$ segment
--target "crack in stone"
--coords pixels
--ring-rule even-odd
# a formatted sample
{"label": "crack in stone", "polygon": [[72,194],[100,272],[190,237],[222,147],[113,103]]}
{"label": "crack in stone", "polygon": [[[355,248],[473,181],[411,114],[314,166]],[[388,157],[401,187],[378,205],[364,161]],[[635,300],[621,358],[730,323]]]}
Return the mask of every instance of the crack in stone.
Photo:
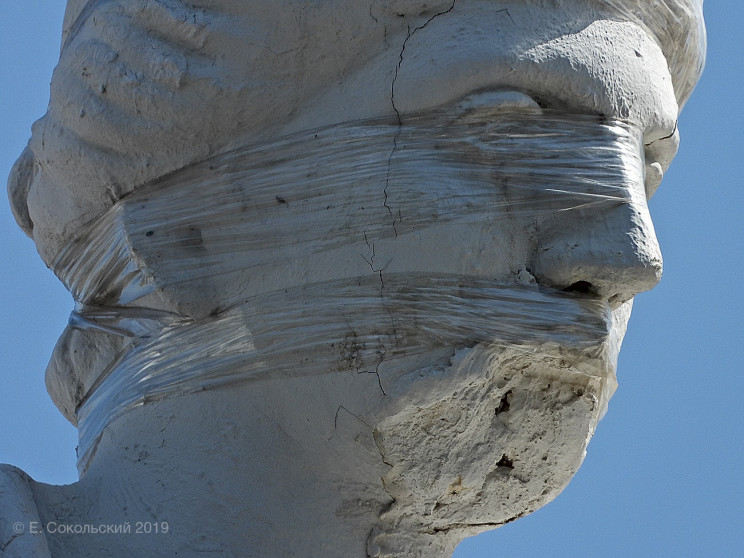
{"label": "crack in stone", "polygon": [[[393,468],[393,464],[388,462],[385,457],[382,447],[381,437],[382,435],[380,431],[375,427],[373,430],[373,439],[380,455],[382,462],[389,467]],[[395,497],[390,494],[391,498],[395,501]],[[386,486],[385,488],[386,492],[387,492]]]}
{"label": "crack in stone", "polygon": [[384,360],[385,356],[385,351],[383,349],[379,356],[379,360],[376,365],[374,370],[363,370],[357,367],[356,374],[374,374],[378,382],[378,386],[383,396],[387,397],[387,393],[384,389],[379,372],[379,368]]}
{"label": "crack in stone", "polygon": [[379,372],[379,368],[382,363],[384,359],[384,352],[380,355],[380,359],[375,368],[374,373],[376,375],[378,382],[379,387],[381,391],[384,396],[387,396],[387,393],[386,393],[382,384],[381,379]]}
{"label": "crack in stone", "polygon": [[[349,367],[358,374],[374,374],[377,379],[379,388],[383,396],[387,396],[383,386],[379,372],[379,368],[385,358],[386,350],[383,343],[378,340],[378,355],[379,359],[374,370],[366,369],[365,365],[365,358],[362,353],[366,350],[366,342],[359,343],[357,333],[345,317],[346,324],[349,328],[349,332],[343,342],[341,348],[341,356]],[[380,271],[380,277],[382,281],[382,272]]]}
{"label": "crack in stone", "polygon": [[507,7],[502,9],[496,10],[495,13],[506,13],[506,14],[512,22],[514,24],[515,22],[510,13]]}
{"label": "crack in stone", "polygon": [[[383,476],[381,482],[383,490],[389,495],[390,501],[386,507],[381,510],[378,517],[381,521],[371,529],[367,536],[366,543],[366,552],[367,558],[373,558],[380,555],[378,552],[371,553],[375,545],[375,540],[384,532],[383,527],[382,519],[395,505],[397,500],[393,494],[389,491]],[[393,470],[393,465],[386,460],[383,450],[381,439],[383,434],[375,427],[372,432],[374,443],[378,450],[382,462]]]}
{"label": "crack in stone", "polygon": [[362,254],[359,254],[362,258],[369,266],[372,272],[378,274],[380,278],[381,288],[380,292],[382,297],[382,290],[384,290],[384,285],[383,272],[391,262],[393,260],[389,260],[384,266],[375,269],[374,260],[376,256],[375,245],[374,243],[370,243],[368,239],[365,230],[364,234],[364,238],[365,242],[372,252],[371,256],[369,259]]}
{"label": "crack in stone", "polygon": [[497,528],[503,526],[523,517],[529,513],[529,510],[518,514],[501,522],[464,523],[455,523],[445,527],[436,527],[423,531],[419,531],[424,534],[434,535],[440,533],[446,533],[452,530],[486,527]]}
{"label": "crack in stone", "polygon": [[0,551],[5,551],[10,544],[19,537],[21,536],[21,533],[14,533],[10,538],[4,545],[0,546]]}
{"label": "crack in stone", "polygon": [[674,136],[677,131],[678,127],[678,120],[676,120],[674,126],[673,130],[669,135],[662,137],[656,139],[648,143],[644,144],[644,147],[650,147],[654,145],[655,143],[666,140],[670,139]]}
{"label": "crack in stone", "polygon": [[343,410],[350,415],[355,418],[371,430],[375,429],[368,423],[358,415],[350,411],[349,409],[340,404],[336,411],[334,419],[334,432],[337,428],[337,424],[339,415],[342,409]]}
{"label": "crack in stone", "polygon": [[403,42],[401,50],[399,54],[399,59],[391,85],[391,102],[397,118],[399,126],[402,123],[400,113],[395,104],[395,86],[403,60],[405,50],[408,42],[415,33],[423,29],[435,19],[448,13],[452,12],[456,4],[456,0],[453,0],[449,8],[433,15],[423,24],[411,30],[410,26],[408,26],[407,35]]}
{"label": "crack in stone", "polygon": [[[388,203],[388,194],[387,192],[390,180],[390,172],[392,163],[392,159],[395,152],[397,148],[397,139],[400,132],[398,132],[393,138],[393,148],[390,154],[388,161],[388,165],[385,186],[383,190],[384,198],[383,204],[392,218],[393,215],[392,209]],[[392,226],[394,231],[395,239],[398,236],[395,217],[393,217]],[[400,214],[400,208],[399,210],[399,216]]]}
{"label": "crack in stone", "polygon": [[[412,30],[409,24],[407,28],[407,35],[403,42],[399,55],[392,82],[391,83],[391,104],[396,116],[399,128],[402,124],[402,121],[400,113],[395,103],[395,86],[403,61],[405,50],[408,42],[415,33],[423,29],[435,19],[452,11],[457,1],[453,0],[451,5],[447,9],[437,13],[432,16],[425,22]],[[393,137],[393,146],[388,161],[388,167],[384,190],[383,188],[384,200],[383,205],[393,219],[392,225],[396,239],[398,234],[396,223],[401,221],[402,216],[399,209],[397,218],[395,217],[392,209],[388,202],[388,188],[390,180],[390,171],[394,154],[397,149],[397,141],[400,131]]]}

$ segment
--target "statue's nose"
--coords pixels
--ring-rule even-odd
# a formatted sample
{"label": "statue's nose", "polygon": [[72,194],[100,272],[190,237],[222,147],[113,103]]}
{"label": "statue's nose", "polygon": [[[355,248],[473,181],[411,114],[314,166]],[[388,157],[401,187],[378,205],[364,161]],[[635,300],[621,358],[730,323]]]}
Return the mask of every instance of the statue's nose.
{"label": "statue's nose", "polygon": [[640,187],[632,187],[627,190],[625,202],[609,203],[599,207],[578,208],[562,212],[541,232],[531,271],[540,284],[560,289],[594,293],[607,299],[613,307],[632,298],[639,293],[653,288],[660,280],[663,266],[661,253],[647,205],[645,194]]}

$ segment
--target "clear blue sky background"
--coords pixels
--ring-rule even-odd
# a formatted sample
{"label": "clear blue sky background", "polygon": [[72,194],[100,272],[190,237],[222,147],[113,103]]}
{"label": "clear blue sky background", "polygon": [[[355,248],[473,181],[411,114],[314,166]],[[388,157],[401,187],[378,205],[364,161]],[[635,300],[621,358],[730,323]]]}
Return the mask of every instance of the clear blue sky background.
{"label": "clear blue sky background", "polygon": [[[530,516],[460,545],[456,558],[511,557],[681,557],[744,556],[744,492],[742,330],[744,175],[744,122],[742,106],[744,83],[744,54],[742,48],[743,3],[736,0],[708,1],[705,7],[709,33],[709,56],[705,75],[681,117],[682,146],[676,161],[650,205],[665,258],[664,279],[654,291],[638,296],[618,371],[620,387],[588,450],[583,468],[557,500]],[[72,299],[35,254],[34,246],[15,225],[6,203],[0,203],[2,317],[0,321],[0,461],[21,467],[38,481],[63,484],[75,481],[76,430],[62,418],[45,393],[42,372],[72,307]],[[45,112],[50,76],[57,57],[64,2],[60,0],[3,0],[0,30],[0,176],[5,177],[29,137],[31,123]]]}

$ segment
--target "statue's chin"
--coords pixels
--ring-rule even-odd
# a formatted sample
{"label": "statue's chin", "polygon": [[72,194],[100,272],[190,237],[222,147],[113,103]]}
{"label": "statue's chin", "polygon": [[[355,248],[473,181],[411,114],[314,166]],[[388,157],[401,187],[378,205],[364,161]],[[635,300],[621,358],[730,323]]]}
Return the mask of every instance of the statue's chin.
{"label": "statue's chin", "polygon": [[408,386],[407,393],[397,400],[392,413],[377,424],[375,439],[385,462],[392,467],[382,480],[394,503],[382,515],[381,524],[369,540],[370,556],[398,556],[404,548],[411,548],[412,533],[421,538],[414,548],[441,548],[443,553],[450,552],[462,538],[501,526],[532,512],[554,499],[566,486],[583,461],[587,444],[615,387],[614,364],[604,360],[608,355],[595,359],[569,352],[557,345],[547,343],[540,346],[525,347],[480,345],[458,351],[447,366],[422,376]]}

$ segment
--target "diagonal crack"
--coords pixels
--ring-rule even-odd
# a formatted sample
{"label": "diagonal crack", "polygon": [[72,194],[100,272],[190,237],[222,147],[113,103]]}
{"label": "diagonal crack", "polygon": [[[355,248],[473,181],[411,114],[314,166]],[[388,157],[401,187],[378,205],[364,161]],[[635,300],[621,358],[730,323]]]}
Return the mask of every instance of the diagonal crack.
{"label": "diagonal crack", "polygon": [[433,15],[425,22],[412,30],[409,25],[407,35],[403,42],[399,57],[398,63],[396,67],[393,79],[391,85],[391,103],[396,114],[399,125],[401,124],[401,120],[400,113],[395,104],[395,86],[403,60],[406,47],[408,42],[413,36],[417,32],[423,29],[435,19],[448,13],[452,12],[456,4],[456,0],[453,0],[451,5],[447,9]]}
{"label": "diagonal crack", "polygon": [[[435,19],[450,12],[455,8],[456,0],[453,0],[451,4],[448,8],[433,15],[421,25],[411,29],[410,24],[407,29],[407,35],[403,42],[391,85],[391,104],[396,116],[399,128],[402,124],[401,116],[395,102],[395,87],[403,61],[404,55],[408,42],[413,36],[417,32],[423,29]],[[392,160],[397,148],[397,141],[400,133],[400,129],[393,138],[393,146],[388,161],[388,167],[384,190],[384,206],[393,219],[392,225],[396,239],[398,234],[396,223],[400,222],[402,217],[400,209],[395,217],[392,207],[388,204],[388,188],[390,181],[390,175]]]}
{"label": "diagonal crack", "polygon": [[381,295],[385,285],[383,277],[383,273],[387,266],[391,263],[392,259],[387,262],[386,264],[381,267],[376,268],[374,260],[375,260],[376,254],[375,244],[369,242],[366,231],[364,231],[364,240],[368,247],[371,251],[371,255],[369,259],[362,254],[360,255],[364,261],[368,264],[372,272],[378,274],[380,279],[381,287]]}
{"label": "diagonal crack", "polygon": [[14,533],[6,543],[1,546],[0,547],[0,552],[4,552],[11,543],[19,537],[20,537],[22,533]]}

